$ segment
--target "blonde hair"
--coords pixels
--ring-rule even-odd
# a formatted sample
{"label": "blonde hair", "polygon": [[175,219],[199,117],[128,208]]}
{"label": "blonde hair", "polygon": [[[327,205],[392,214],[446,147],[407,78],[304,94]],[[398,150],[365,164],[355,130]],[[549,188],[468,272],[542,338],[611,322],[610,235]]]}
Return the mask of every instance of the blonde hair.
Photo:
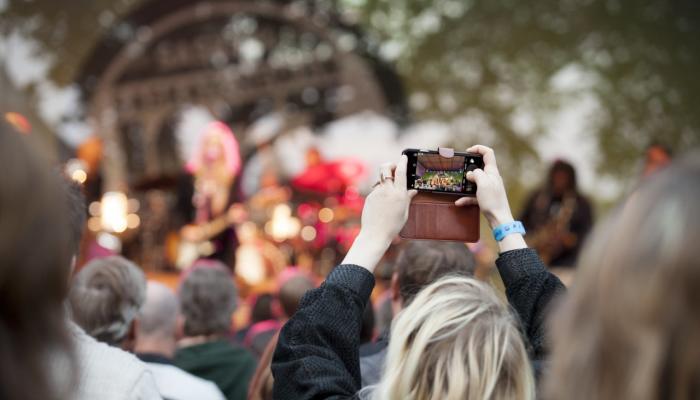
{"label": "blonde hair", "polygon": [[534,399],[534,380],[527,353],[515,321],[506,305],[500,301],[492,289],[485,284],[472,278],[448,276],[430,285],[420,292],[409,306],[398,315],[392,326],[392,333],[382,380],[372,390],[371,398],[384,400],[529,399]]}

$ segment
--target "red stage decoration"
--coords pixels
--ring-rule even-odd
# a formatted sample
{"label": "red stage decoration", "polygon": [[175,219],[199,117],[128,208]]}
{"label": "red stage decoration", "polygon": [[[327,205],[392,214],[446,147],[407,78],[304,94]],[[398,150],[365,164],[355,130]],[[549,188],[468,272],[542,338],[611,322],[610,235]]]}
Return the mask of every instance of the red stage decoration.
{"label": "red stage decoration", "polygon": [[366,166],[360,161],[355,159],[348,158],[339,160],[327,162],[323,162],[311,166],[292,180],[292,185],[297,189],[303,191],[309,191],[324,195],[341,194],[349,187],[354,185],[362,180],[366,173]]}

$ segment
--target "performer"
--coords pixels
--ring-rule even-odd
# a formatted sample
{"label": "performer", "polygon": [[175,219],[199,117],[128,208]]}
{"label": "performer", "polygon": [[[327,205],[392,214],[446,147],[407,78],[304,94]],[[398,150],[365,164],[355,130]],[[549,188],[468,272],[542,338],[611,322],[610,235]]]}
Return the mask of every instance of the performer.
{"label": "performer", "polygon": [[195,152],[186,165],[187,178],[179,184],[178,208],[189,223],[181,229],[181,243],[178,256],[177,267],[186,268],[198,258],[216,259],[233,268],[238,240],[233,225],[240,217],[243,207],[235,203],[237,199],[236,179],[241,169],[241,160],[238,143],[232,131],[224,123],[216,121],[206,126]]}
{"label": "performer", "polygon": [[584,239],[591,227],[593,220],[592,211],[589,201],[578,192],[575,169],[570,163],[558,159],[551,165],[546,186],[534,192],[527,201],[525,209],[520,219],[528,231],[526,238],[530,246],[536,249],[541,257],[549,266],[558,267],[571,267],[575,265],[578,253]]}

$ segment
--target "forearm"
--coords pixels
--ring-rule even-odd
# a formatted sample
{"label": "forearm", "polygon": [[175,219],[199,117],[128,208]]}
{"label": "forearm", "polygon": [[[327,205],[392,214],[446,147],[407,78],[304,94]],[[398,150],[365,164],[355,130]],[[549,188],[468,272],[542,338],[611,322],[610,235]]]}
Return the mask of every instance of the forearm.
{"label": "forearm", "polygon": [[272,371],[275,379],[274,392],[274,399],[309,399],[313,398],[334,399],[348,399],[360,389],[359,350],[359,337],[362,321],[362,313],[367,303],[374,284],[374,277],[363,268],[353,265],[341,265],[331,272],[322,286],[309,292],[303,299],[297,312],[282,329],[272,364]]}
{"label": "forearm", "polygon": [[520,248],[501,253],[496,263],[506,288],[506,294],[509,302],[518,315],[533,351],[535,358],[543,358],[546,353],[546,321],[549,307],[558,294],[566,290],[564,286],[559,279],[548,271],[534,249]]}
{"label": "forearm", "polygon": [[353,243],[342,263],[344,265],[355,265],[360,266],[366,269],[370,272],[373,272],[376,266],[384,255],[391,243],[391,239],[382,237],[362,230]]}
{"label": "forearm", "polygon": [[[548,271],[535,250],[529,249],[522,234],[509,234],[498,243],[500,256],[497,261],[497,265],[505,286],[509,302],[518,315],[520,319],[535,357],[539,359],[544,357],[546,353],[546,339],[545,324],[547,312],[551,301],[555,298],[556,294],[565,290],[559,279]],[[502,224],[512,222],[513,218],[508,209],[497,214],[487,216],[490,226],[494,228]]]}

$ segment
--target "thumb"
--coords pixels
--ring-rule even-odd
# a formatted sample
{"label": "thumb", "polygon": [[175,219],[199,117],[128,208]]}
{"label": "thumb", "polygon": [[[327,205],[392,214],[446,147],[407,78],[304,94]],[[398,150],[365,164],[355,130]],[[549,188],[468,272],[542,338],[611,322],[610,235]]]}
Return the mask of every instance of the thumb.
{"label": "thumb", "polygon": [[409,200],[412,200],[418,193],[418,191],[416,190],[409,190],[408,192]]}
{"label": "thumb", "polygon": [[461,207],[461,206],[465,206],[478,205],[478,203],[477,198],[473,197],[463,197],[455,201],[455,205]]}

